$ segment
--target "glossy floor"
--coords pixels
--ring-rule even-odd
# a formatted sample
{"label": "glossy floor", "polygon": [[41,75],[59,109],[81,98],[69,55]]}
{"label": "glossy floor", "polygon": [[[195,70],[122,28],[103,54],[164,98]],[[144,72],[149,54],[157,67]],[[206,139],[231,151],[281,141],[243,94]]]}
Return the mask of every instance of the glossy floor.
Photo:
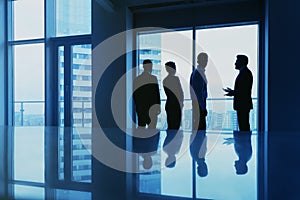
{"label": "glossy floor", "polygon": [[[114,149],[105,149],[105,154],[113,162],[109,163],[96,152],[102,149],[94,146],[106,146],[99,142],[95,143],[99,130],[87,128],[67,129],[51,127],[1,127],[1,157],[2,161],[0,167],[0,190],[2,198],[18,199],[101,199],[102,193],[106,193],[105,199],[116,199],[116,194],[109,195],[115,191],[124,192],[122,199],[241,199],[245,200],[260,199],[273,199],[274,195],[287,195],[284,191],[290,191],[289,196],[298,198],[298,192],[291,187],[281,186],[280,181],[289,180],[291,184],[295,185],[295,180],[298,176],[292,167],[290,172],[284,169],[289,178],[283,178],[281,173],[276,175],[281,179],[274,182],[275,178],[272,174],[282,171],[283,166],[279,164],[275,167],[265,168],[269,164],[280,163],[269,150],[274,150],[277,156],[288,150],[290,143],[295,151],[290,151],[290,155],[285,155],[283,161],[293,159],[297,163],[299,162],[292,156],[299,151],[294,140],[286,140],[279,136],[270,137],[268,142],[265,133],[217,132],[188,132],[164,131],[156,132],[149,137],[127,137],[115,135],[127,149],[117,148],[123,150],[126,159],[116,158],[113,154]],[[109,190],[105,189],[105,185],[110,185],[110,181],[115,189]],[[278,147],[285,147],[285,151],[278,152]],[[110,130],[110,132],[117,133],[120,131]],[[281,194],[277,189],[281,187]],[[111,143],[116,144],[117,139]],[[283,168],[289,168],[288,164]]]}

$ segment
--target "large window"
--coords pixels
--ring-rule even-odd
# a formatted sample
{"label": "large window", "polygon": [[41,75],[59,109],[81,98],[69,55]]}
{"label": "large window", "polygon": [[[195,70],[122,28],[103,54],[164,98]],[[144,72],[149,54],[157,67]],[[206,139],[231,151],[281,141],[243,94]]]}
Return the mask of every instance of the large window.
{"label": "large window", "polygon": [[245,25],[239,26],[214,28],[200,29],[196,30],[196,53],[204,51],[209,55],[209,61],[206,74],[208,81],[208,90],[209,94],[208,107],[209,113],[207,118],[209,130],[222,130],[227,131],[234,130],[238,130],[238,127],[236,113],[233,109],[233,105],[232,98],[224,98],[224,91],[221,89],[227,87],[233,88],[235,79],[239,72],[239,71],[235,69],[235,65],[236,55],[241,54],[247,55],[249,59],[248,67],[252,71],[253,77],[252,98],[254,108],[250,113],[250,125],[252,131],[257,131],[257,100],[258,66],[258,25]]}
{"label": "large window", "polygon": [[[236,155],[239,156],[240,140],[238,136],[234,138],[228,138],[231,132],[238,129],[236,113],[233,109],[233,98],[225,97],[222,88],[227,87],[233,88],[235,79],[238,73],[234,65],[237,54],[246,54],[249,58],[249,67],[253,75],[253,82],[252,95],[254,108],[250,113],[250,123],[252,131],[257,131],[258,50],[258,49],[258,24],[226,27],[211,28],[177,31],[142,33],[138,34],[138,53],[137,60],[138,64],[137,75],[143,71],[142,62],[146,59],[151,59],[154,64],[152,74],[157,76],[160,88],[161,104],[161,111],[157,126],[160,130],[160,140],[157,144],[158,150],[150,153],[153,165],[150,169],[145,169],[143,165],[144,159],[140,155],[138,161],[138,167],[141,172],[137,179],[139,193],[190,198],[218,199],[222,198],[231,199],[242,199],[246,197],[254,200],[257,195],[257,170],[256,152],[252,151],[251,142],[256,150],[256,135],[243,142],[244,154],[253,155],[249,163],[249,173],[241,177],[236,176],[233,161]],[[207,134],[204,138],[198,132],[194,143],[191,130],[192,109],[189,91],[189,79],[192,71],[196,65],[196,58],[199,52],[207,52],[209,59],[206,74],[208,81],[208,92],[207,107],[208,111],[207,122]],[[166,145],[171,136],[164,131],[167,127],[166,114],[164,110],[166,96],[162,87],[162,81],[167,74],[164,66],[167,61],[174,61],[177,66],[177,74],[180,79],[184,93],[184,104],[181,128],[184,132],[183,136],[173,139],[170,146]],[[199,165],[194,161],[200,156],[201,152],[206,154],[205,160],[208,166],[208,175],[200,175],[205,165]],[[176,166],[170,167],[166,166],[167,158],[176,155]],[[248,191],[244,194],[238,194],[232,184],[236,185],[240,190]],[[235,143],[235,152],[225,144]],[[227,184],[226,179],[231,179],[231,183]],[[195,147],[200,148],[195,152]],[[225,137],[223,139],[220,133]]]}
{"label": "large window", "polygon": [[[138,36],[138,62],[139,66],[137,71],[139,75],[143,71],[142,62],[146,59],[151,59],[154,64],[152,74],[157,76],[160,88],[161,104],[162,111],[158,120],[157,128],[166,129],[167,125],[166,115],[164,108],[166,100],[166,96],[162,87],[162,81],[167,75],[164,65],[167,61],[175,61],[177,68],[177,74],[180,79],[184,93],[184,103],[181,129],[190,131],[192,127],[191,125],[192,109],[189,88],[189,78],[194,66],[196,66],[196,58],[199,52],[206,52],[210,58],[206,69],[206,73],[208,81],[208,97],[207,104],[208,108],[207,125],[207,129],[213,131],[229,131],[238,129],[236,113],[233,109],[233,99],[224,97],[224,92],[221,88],[229,87],[233,88],[235,79],[238,73],[234,66],[236,55],[241,54],[246,54],[249,58],[249,68],[252,72],[253,78],[252,96],[253,100],[253,109],[250,114],[250,124],[252,132],[257,130],[257,110],[258,54],[258,25],[254,25],[246,25],[226,27],[199,29],[195,29],[195,40],[193,40],[193,30],[150,33],[140,33]],[[193,51],[193,44],[195,47]]]}
{"label": "large window", "polygon": [[[45,125],[45,95],[47,93],[44,88],[48,88],[45,82],[45,72],[52,73],[56,71],[44,69],[53,67],[53,63],[48,61],[52,56],[53,51],[45,51],[53,40],[54,42],[58,36],[76,36],[80,41],[80,36],[91,34],[91,0],[61,0],[53,1],[27,0],[25,1],[9,1],[8,5],[9,33],[8,37],[9,41],[10,56],[8,59],[12,69],[10,75],[13,88],[12,98],[15,102],[13,107],[14,113],[11,124],[18,126],[40,126]],[[83,75],[73,77],[85,81],[91,81],[91,75],[87,72]],[[81,86],[72,89],[82,92],[91,92],[90,86]],[[92,53],[74,53],[75,62],[81,59],[91,59],[89,58],[82,58],[77,56],[90,55]],[[80,120],[76,119],[76,124],[91,124],[91,120],[86,118]],[[84,104],[82,109],[90,109],[91,105]],[[77,47],[89,45],[85,43],[81,45],[79,40]],[[81,49],[91,50],[90,46]],[[78,63],[74,63],[74,68],[78,67]],[[47,77],[54,77],[49,74],[46,74]],[[73,50],[78,51],[79,47]],[[64,122],[59,122],[59,124],[64,124]],[[61,49],[60,53],[65,52]],[[27,73],[30,71],[35,73]],[[65,110],[59,110],[58,112]],[[81,116],[86,117],[86,115]]]}
{"label": "large window", "polygon": [[[14,47],[14,81],[15,117],[14,116],[16,126],[39,126],[44,125],[44,43],[38,44],[16,45]],[[29,72],[35,72],[33,73],[27,73]]]}
{"label": "large window", "polygon": [[[91,177],[91,125],[92,119],[91,90],[92,72],[91,61],[91,10],[92,0],[22,0],[20,1],[8,1],[8,68],[9,85],[11,89],[12,108],[13,114],[9,121],[9,125],[20,126],[40,126],[38,127],[16,127],[15,132],[13,152],[12,165],[12,176],[8,177],[9,181],[13,184],[21,181],[23,186],[13,188],[16,196],[28,197],[22,192],[29,190],[26,194],[30,194],[29,187],[36,186],[35,192],[41,192],[41,199],[47,194],[44,183],[48,181],[45,172],[50,171],[58,177],[52,177],[56,182],[76,182],[74,187],[80,190],[83,184],[75,185],[79,182],[85,182],[85,188],[90,187]],[[50,169],[44,156],[44,143],[50,142],[44,139],[44,130],[42,126],[50,124],[59,126],[58,130],[52,130],[54,139],[56,137],[57,149],[50,149],[54,152],[57,151],[57,160],[51,160],[57,166]],[[39,130],[39,135],[35,136],[35,130]],[[28,165],[23,170],[24,163]]]}
{"label": "large window", "polygon": [[166,101],[166,96],[162,84],[163,79],[167,76],[167,73],[164,66],[166,62],[171,61],[175,62],[177,69],[177,75],[180,79],[184,93],[184,103],[182,124],[182,128],[186,130],[190,130],[191,128],[190,118],[191,114],[191,104],[189,90],[189,77],[192,71],[193,67],[193,41],[192,30],[186,30],[182,31],[171,32],[151,33],[143,33],[138,36],[139,45],[138,49],[138,61],[139,65],[138,70],[138,74],[142,73],[143,68],[142,64],[144,59],[151,59],[153,63],[153,69],[152,74],[157,76],[159,85],[161,100],[161,114],[159,115],[157,127],[161,129],[166,129],[167,125],[166,120],[166,113],[164,108]]}

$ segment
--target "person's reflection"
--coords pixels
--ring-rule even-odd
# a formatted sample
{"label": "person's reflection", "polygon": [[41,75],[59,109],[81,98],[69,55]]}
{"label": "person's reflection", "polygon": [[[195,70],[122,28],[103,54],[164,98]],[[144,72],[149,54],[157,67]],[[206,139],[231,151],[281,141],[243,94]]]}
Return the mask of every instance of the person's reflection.
{"label": "person's reflection", "polygon": [[176,155],[180,150],[183,140],[183,131],[181,130],[167,130],[167,135],[164,141],[163,148],[164,152],[165,151],[168,156],[166,159],[165,164],[166,167],[171,168],[175,167],[176,163]]}
{"label": "person's reflection", "polygon": [[234,131],[233,136],[234,134],[234,148],[236,153],[238,157],[238,160],[235,161],[235,165],[234,165],[236,170],[236,174],[241,175],[245,174],[249,171],[248,170],[247,162],[251,159],[252,155],[251,136],[251,132],[244,132]]}
{"label": "person's reflection", "polygon": [[197,174],[201,177],[206,177],[208,174],[208,169],[207,165],[205,161],[205,158],[207,150],[207,140],[206,131],[202,131],[198,130],[200,131],[193,131],[193,132],[190,138],[190,152],[193,159],[196,162],[197,166]]}
{"label": "person's reflection", "polygon": [[145,169],[150,169],[153,165],[153,163],[152,156],[156,154],[158,147],[159,140],[160,134],[159,130],[155,129],[137,129],[134,133],[133,142],[133,151],[137,153],[143,158],[143,162],[142,162],[144,170]]}

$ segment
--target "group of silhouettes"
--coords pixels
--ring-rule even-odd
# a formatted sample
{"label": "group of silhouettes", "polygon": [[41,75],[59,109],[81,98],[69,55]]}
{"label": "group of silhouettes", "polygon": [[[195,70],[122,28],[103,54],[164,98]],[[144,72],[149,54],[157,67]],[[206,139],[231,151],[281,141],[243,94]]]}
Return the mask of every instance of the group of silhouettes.
{"label": "group of silhouettes", "polygon": [[[198,164],[198,172],[199,176],[207,176],[207,167],[205,162],[206,144],[206,126],[207,106],[206,101],[208,96],[207,87],[208,81],[205,73],[208,62],[208,53],[202,52],[197,55],[197,64],[190,77],[190,91],[192,103],[192,127],[193,133],[191,136],[190,151],[193,158]],[[134,79],[133,86],[133,96],[138,124],[138,130],[143,131],[137,134],[149,135],[148,140],[151,143],[158,140],[159,134],[155,134],[148,130],[155,130],[158,116],[161,111],[161,105],[158,80],[156,76],[152,75],[153,63],[149,58],[143,61],[144,71]],[[167,115],[167,137],[164,144],[164,149],[169,156],[166,161],[166,166],[170,167],[174,166],[176,161],[175,156],[174,149],[168,150],[167,144],[171,142],[176,137],[180,139],[182,136],[175,136],[183,133],[180,129],[181,123],[184,95],[179,77],[176,74],[176,64],[171,61],[164,64],[168,74],[163,81],[163,88],[167,98],[165,106],[165,110]],[[235,81],[234,90],[228,87],[224,89],[226,96],[233,96],[233,107],[237,114],[239,129],[242,133],[250,133],[249,115],[250,111],[253,107],[251,93],[253,82],[253,77],[251,72],[248,68],[248,57],[245,55],[236,55],[235,69],[240,71]],[[145,153],[157,148],[150,145],[151,149],[146,150],[142,155],[144,159],[144,167],[149,168],[152,164],[151,153]],[[241,173],[240,161],[236,165],[237,173]],[[136,150],[138,147],[140,142],[136,142],[137,145]],[[167,153],[171,151],[172,153]]]}

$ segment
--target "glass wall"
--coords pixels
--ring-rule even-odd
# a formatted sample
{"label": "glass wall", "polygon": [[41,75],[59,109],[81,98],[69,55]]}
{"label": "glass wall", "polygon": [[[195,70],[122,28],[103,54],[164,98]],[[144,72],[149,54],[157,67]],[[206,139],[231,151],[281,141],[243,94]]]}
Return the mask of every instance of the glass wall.
{"label": "glass wall", "polygon": [[[17,126],[15,137],[11,139],[17,144],[13,148],[12,168],[15,170],[9,180],[13,184],[17,181],[21,181],[24,187],[15,186],[15,197],[22,196],[27,197],[25,192],[27,185],[35,185],[44,194],[45,168],[44,149],[40,149],[45,143],[42,130],[45,123],[45,104],[53,106],[53,112],[47,118],[53,120],[50,124],[56,124],[61,127],[57,130],[57,161],[53,161],[58,166],[54,170],[58,176],[52,178],[57,181],[78,182],[91,182],[91,124],[92,120],[91,89],[92,74],[91,59],[91,13],[92,0],[27,0],[25,1],[8,1],[8,47],[9,51],[8,56],[10,83],[12,90],[13,108],[14,114],[11,121],[13,125]],[[28,134],[35,135],[29,131],[19,133],[19,126],[40,126],[35,129],[31,127],[25,130],[40,130],[40,135],[31,140]],[[22,167],[25,163],[35,172],[26,171]],[[47,93],[47,98],[57,102],[45,102]],[[68,129],[64,130],[64,126],[72,126]],[[86,129],[79,131],[82,126]],[[37,144],[30,147],[32,143]]]}
{"label": "glass wall", "polygon": [[[44,91],[45,85],[45,63],[45,48],[47,35],[55,36],[50,39],[55,41],[58,36],[78,36],[91,34],[91,0],[64,0],[54,1],[27,0],[25,1],[10,1],[8,14],[11,21],[9,29],[9,44],[12,49],[10,60],[14,70],[12,74],[13,83],[14,115],[13,124],[17,126],[43,126],[45,119],[44,114],[45,100],[44,96],[46,92]],[[79,47],[84,47],[87,51],[91,51],[91,47],[85,44],[83,44],[74,49],[78,51]],[[53,15],[56,17],[45,17],[45,5],[48,12],[47,15]],[[60,48],[59,52],[62,60],[64,50]],[[85,80],[91,78],[90,74],[85,77],[81,77]],[[91,122],[86,118],[84,124],[91,124]],[[45,27],[46,24],[55,24],[55,26]],[[82,90],[85,86],[73,88]],[[87,73],[91,73],[91,67],[86,67],[90,69]],[[64,121],[60,121],[59,124],[64,125]],[[30,74],[29,71],[36,72]],[[89,107],[92,105],[85,105],[84,106]],[[86,53],[90,56],[92,53]],[[47,55],[49,58],[53,55]],[[64,64],[62,61],[58,64]],[[59,91],[63,91],[62,87]],[[60,105],[59,108],[64,109]],[[75,56],[79,55],[77,52]],[[76,67],[76,63],[73,65]],[[45,32],[47,29],[47,34]],[[59,110],[63,112],[64,110]]]}
{"label": "glass wall", "polygon": [[[192,30],[151,33],[140,33],[138,36],[138,75],[143,72],[142,62],[146,59],[151,59],[154,64],[152,74],[157,76],[160,88],[161,104],[162,111],[158,120],[157,128],[164,130],[167,128],[166,115],[164,108],[166,100],[166,96],[162,87],[162,82],[167,74],[164,64],[168,61],[175,61],[177,68],[177,74],[180,79],[184,93],[184,104],[181,128],[186,131],[190,131],[192,127],[191,121],[192,115],[192,109],[189,88],[189,79],[195,63],[196,67],[196,58],[199,52],[206,52],[209,57],[208,65],[206,68],[206,73],[208,81],[208,95],[207,104],[208,108],[207,125],[207,129],[213,131],[225,131],[238,130],[236,113],[233,109],[233,99],[224,97],[224,92],[221,88],[229,87],[233,88],[235,79],[238,73],[234,65],[237,54],[246,54],[249,58],[249,68],[252,72],[253,78],[252,96],[253,100],[253,109],[250,114],[250,124],[252,132],[257,130],[257,116],[258,60],[258,25],[254,25],[247,25],[227,27],[199,29],[195,30],[195,35],[196,39],[194,43]],[[193,44],[196,48],[193,57]]]}
{"label": "glass wall", "polygon": [[15,111],[14,121],[15,126],[40,126],[44,125],[44,85],[44,42],[39,44],[14,45],[14,95],[15,105],[14,109]]}
{"label": "glass wall", "polygon": [[182,125],[183,130],[191,130],[191,124],[189,119],[191,116],[191,105],[189,89],[189,77],[192,71],[193,67],[193,41],[192,30],[183,30],[185,31],[180,31],[144,34],[140,34],[138,37],[139,44],[138,49],[138,74],[141,74],[143,72],[143,68],[142,64],[144,59],[151,59],[153,63],[153,69],[152,74],[156,76],[158,80],[160,92],[161,100],[161,114],[159,115],[157,127],[161,129],[166,129],[167,127],[166,113],[164,109],[166,101],[166,96],[162,84],[163,79],[168,75],[165,68],[165,63],[169,61],[175,62],[177,69],[176,75],[180,78],[180,80],[184,94],[184,103]]}
{"label": "glass wall", "polygon": [[253,101],[253,109],[250,113],[250,125],[252,131],[257,131],[257,100],[258,78],[258,25],[248,25],[227,27],[200,29],[196,30],[196,55],[200,52],[205,52],[208,54],[209,58],[208,66],[206,68],[206,73],[208,81],[208,109],[207,124],[208,130],[221,130],[225,131],[238,130],[238,127],[236,113],[233,109],[233,99],[224,97],[224,92],[222,88],[229,87],[233,89],[236,76],[238,75],[239,71],[235,69],[235,62],[237,54],[244,54],[248,56],[249,60],[248,68],[250,69],[253,75],[252,97]]}

